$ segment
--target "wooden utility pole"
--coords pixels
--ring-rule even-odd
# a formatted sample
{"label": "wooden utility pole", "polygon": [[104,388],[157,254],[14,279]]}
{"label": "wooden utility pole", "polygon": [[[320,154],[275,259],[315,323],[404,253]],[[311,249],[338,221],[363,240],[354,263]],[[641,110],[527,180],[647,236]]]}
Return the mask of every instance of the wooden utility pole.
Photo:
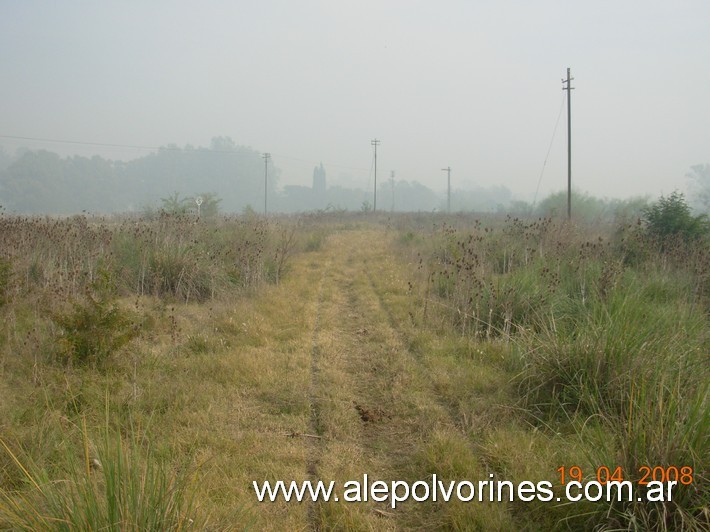
{"label": "wooden utility pole", "polygon": [[270,153],[265,153],[261,156],[264,158],[264,169],[265,167],[264,174],[264,215],[267,216],[267,199],[268,167],[268,162],[271,156]]}
{"label": "wooden utility pole", "polygon": [[447,213],[451,213],[451,188],[450,183],[451,167],[446,167],[448,168],[443,168],[442,171],[446,171],[447,173]]}
{"label": "wooden utility pole", "polygon": [[567,91],[567,102],[568,112],[567,116],[568,120],[568,183],[567,206],[567,214],[568,220],[571,220],[571,176],[572,172],[571,151],[571,91],[574,87],[571,87],[571,82],[574,78],[571,77],[571,69],[567,67],[567,80],[563,79],[562,83],[567,85],[562,89]]}
{"label": "wooden utility pole", "polygon": [[374,197],[373,212],[376,212],[377,204],[377,146],[382,142],[377,139],[373,139],[371,142],[371,145],[374,146]]}

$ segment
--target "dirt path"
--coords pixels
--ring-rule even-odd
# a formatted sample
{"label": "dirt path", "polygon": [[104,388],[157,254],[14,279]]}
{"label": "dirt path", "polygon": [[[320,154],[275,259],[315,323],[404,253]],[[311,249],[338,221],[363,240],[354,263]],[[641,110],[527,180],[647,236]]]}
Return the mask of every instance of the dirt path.
{"label": "dirt path", "polygon": [[[384,231],[350,230],[332,234],[319,252],[297,256],[289,277],[278,289],[293,305],[298,292],[309,300],[297,303],[308,310],[311,330],[305,331],[302,367],[308,376],[294,374],[293,378],[307,383],[308,412],[303,429],[292,445],[301,445],[305,478],[335,482],[340,502],[307,503],[307,512],[297,512],[305,521],[300,526],[305,529],[379,530],[412,528],[433,529],[444,527],[464,529],[506,521],[505,509],[483,504],[473,505],[406,502],[393,509],[386,503],[367,502],[349,503],[342,500],[342,485],[349,480],[363,481],[365,473],[371,481],[430,480],[432,474],[451,479],[481,478],[484,473],[450,401],[440,389],[441,379],[433,379],[421,353],[409,346],[412,327],[406,311],[412,300],[407,290],[406,266],[393,261],[389,247],[393,238]],[[284,510],[294,516],[287,504]],[[268,522],[277,529],[279,523]]]}

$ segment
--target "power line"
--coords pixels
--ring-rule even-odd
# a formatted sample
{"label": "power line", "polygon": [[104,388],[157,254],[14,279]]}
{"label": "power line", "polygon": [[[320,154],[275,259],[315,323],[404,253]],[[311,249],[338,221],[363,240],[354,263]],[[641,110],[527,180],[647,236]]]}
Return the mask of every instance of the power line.
{"label": "power line", "polygon": [[549,157],[554,141],[559,123],[564,107],[566,98],[563,94],[563,97],[562,97],[558,114],[553,131],[550,143],[543,163],[538,180],[532,206],[535,206],[541,182]]}
{"label": "power line", "polygon": [[138,145],[117,144],[92,142],[71,140],[66,140],[43,138],[8,135],[0,135],[1,139],[21,140],[37,142],[42,142],[64,144],[104,147],[123,148],[145,150],[149,150],[149,151],[162,149],[171,150],[181,150],[181,148],[175,147],[158,147]]}

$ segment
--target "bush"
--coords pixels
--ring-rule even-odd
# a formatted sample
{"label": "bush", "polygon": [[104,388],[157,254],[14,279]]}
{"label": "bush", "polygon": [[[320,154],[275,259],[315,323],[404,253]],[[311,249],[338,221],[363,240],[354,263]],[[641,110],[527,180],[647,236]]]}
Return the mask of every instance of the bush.
{"label": "bush", "polygon": [[[97,293],[87,290],[83,299],[75,300],[70,311],[65,313],[56,313],[51,316],[52,321],[61,328],[62,333],[58,343],[58,354],[63,363],[98,366],[103,365],[109,356],[132,340],[137,335],[137,329],[129,314],[118,307],[110,288],[102,287]],[[104,274],[102,283],[106,284],[107,274]]]}
{"label": "bush", "polygon": [[710,232],[710,225],[706,215],[693,216],[682,193],[674,192],[668,197],[661,197],[657,202],[642,211],[647,229],[650,235],[664,241],[674,238],[678,238],[685,242],[699,240]]}

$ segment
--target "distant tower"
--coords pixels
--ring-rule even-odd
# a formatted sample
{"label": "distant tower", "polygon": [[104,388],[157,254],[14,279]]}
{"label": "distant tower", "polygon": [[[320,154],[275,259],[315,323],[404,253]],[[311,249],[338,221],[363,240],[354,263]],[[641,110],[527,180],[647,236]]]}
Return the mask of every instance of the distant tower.
{"label": "distant tower", "polygon": [[313,173],[313,183],[312,187],[313,191],[317,198],[321,198],[324,197],[326,188],[326,174],[322,162],[321,162],[319,166],[315,167]]}

